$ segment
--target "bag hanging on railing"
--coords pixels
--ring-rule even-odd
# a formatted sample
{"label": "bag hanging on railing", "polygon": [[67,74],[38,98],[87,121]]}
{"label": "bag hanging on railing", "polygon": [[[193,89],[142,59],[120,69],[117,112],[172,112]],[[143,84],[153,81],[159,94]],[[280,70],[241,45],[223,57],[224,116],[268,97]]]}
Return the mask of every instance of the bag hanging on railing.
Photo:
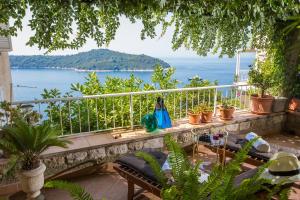
{"label": "bag hanging on railing", "polygon": [[164,102],[163,98],[159,97],[157,98],[157,102],[155,106],[154,115],[155,116],[157,120],[158,128],[163,129],[172,127],[171,120],[168,112],[164,104]]}

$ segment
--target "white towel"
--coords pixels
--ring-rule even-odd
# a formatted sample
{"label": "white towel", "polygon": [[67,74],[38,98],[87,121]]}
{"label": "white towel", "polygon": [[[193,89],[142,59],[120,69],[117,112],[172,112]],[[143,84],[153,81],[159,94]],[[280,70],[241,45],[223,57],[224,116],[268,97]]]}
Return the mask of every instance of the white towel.
{"label": "white towel", "polygon": [[[267,153],[265,152],[270,152],[270,147],[269,143],[261,138],[257,139],[255,143],[254,142],[253,146],[257,151]],[[258,137],[257,133],[251,132],[246,135],[245,139],[249,141]]]}

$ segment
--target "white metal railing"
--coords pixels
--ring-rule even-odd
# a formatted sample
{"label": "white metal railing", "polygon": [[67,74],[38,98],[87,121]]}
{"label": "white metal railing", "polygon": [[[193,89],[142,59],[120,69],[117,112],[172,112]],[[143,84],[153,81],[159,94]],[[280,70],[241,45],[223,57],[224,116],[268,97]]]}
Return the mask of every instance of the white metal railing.
{"label": "white metal railing", "polygon": [[239,79],[240,82],[247,82],[248,80],[248,76],[249,70],[240,70],[240,74]]}
{"label": "white metal railing", "polygon": [[34,110],[38,112],[42,116],[41,120],[49,122],[60,127],[61,135],[66,135],[87,132],[96,132],[106,130],[121,128],[132,128],[139,125],[143,115],[154,111],[157,96],[163,97],[164,101],[172,120],[181,119],[187,117],[189,110],[202,103],[213,106],[215,116],[217,106],[222,103],[225,99],[238,109],[244,110],[249,108],[249,104],[250,96],[248,92],[251,86],[246,85],[225,85],[190,88],[184,88],[146,91],[118,93],[84,96],[34,100],[30,101],[15,101],[11,105],[32,105]]}

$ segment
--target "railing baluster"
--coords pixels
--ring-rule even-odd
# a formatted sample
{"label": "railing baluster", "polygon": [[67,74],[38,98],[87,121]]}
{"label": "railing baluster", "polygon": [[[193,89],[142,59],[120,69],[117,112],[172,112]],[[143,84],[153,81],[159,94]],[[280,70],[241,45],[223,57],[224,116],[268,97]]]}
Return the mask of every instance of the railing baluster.
{"label": "railing baluster", "polygon": [[68,101],[68,107],[69,117],[70,131],[71,135],[73,133],[72,124],[71,110],[70,106],[71,108],[70,103],[70,101]]}
{"label": "railing baluster", "polygon": [[79,127],[79,131],[82,132],[81,118],[81,112],[80,105],[81,107],[80,102],[81,102],[79,99],[78,104],[78,113]]}
{"label": "railing baluster", "polygon": [[96,125],[98,131],[99,129],[99,122],[98,109],[98,98],[96,98],[95,101],[96,117]]}
{"label": "railing baluster", "polygon": [[175,120],[176,118],[176,96],[174,92],[173,94],[173,114]]}
{"label": "railing baluster", "polygon": [[121,125],[123,128],[124,124],[124,110],[123,103],[123,99],[121,99],[121,108],[122,112],[121,119]]}
{"label": "railing baluster", "polygon": [[104,121],[105,129],[107,129],[107,116],[106,103],[106,99],[104,96],[103,100],[104,108]]}
{"label": "railing baluster", "polygon": [[215,89],[214,96],[214,109],[213,114],[214,112],[214,116],[216,116],[217,106],[217,95],[218,91],[216,87]]}
{"label": "railing baluster", "polygon": [[130,122],[131,128],[132,130],[134,126],[133,117],[133,97],[134,96],[130,95]]}
{"label": "railing baluster", "polygon": [[60,101],[59,105],[60,119],[61,133],[61,135],[64,135],[63,130],[63,123],[62,118],[61,105],[62,101]]}
{"label": "railing baluster", "polygon": [[88,99],[86,99],[86,103],[87,113],[87,119],[88,127],[88,131],[89,133],[91,129],[90,128],[90,119],[89,106]]}
{"label": "railing baluster", "polygon": [[182,92],[180,92],[180,116],[179,116],[181,120],[182,114]]}
{"label": "railing baluster", "polygon": [[189,116],[188,115],[188,92],[186,92],[186,104],[185,109],[186,107],[185,113],[185,117]]}
{"label": "railing baluster", "polygon": [[139,100],[139,110],[140,108],[139,115],[140,121],[141,123],[142,113],[142,105],[141,101],[142,103],[141,95],[138,97],[140,97]]}
{"label": "railing baluster", "polygon": [[200,93],[198,89],[197,92],[198,100],[197,101],[199,106],[200,95],[199,97],[200,94],[198,93]]}
{"label": "railing baluster", "polygon": [[112,99],[113,103],[112,108],[113,106],[113,116],[114,114],[113,119],[113,128],[117,127],[116,126],[115,120],[116,116],[115,110],[114,97]]}

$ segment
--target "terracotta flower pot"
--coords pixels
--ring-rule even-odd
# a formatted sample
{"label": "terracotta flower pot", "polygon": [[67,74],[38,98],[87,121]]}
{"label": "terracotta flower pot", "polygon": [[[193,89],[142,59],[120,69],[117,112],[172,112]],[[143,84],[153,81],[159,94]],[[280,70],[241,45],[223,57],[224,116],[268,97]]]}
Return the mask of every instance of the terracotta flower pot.
{"label": "terracotta flower pot", "polygon": [[201,115],[201,122],[203,123],[207,123],[212,122],[213,112],[202,112]]}
{"label": "terracotta flower pot", "polygon": [[274,99],[272,96],[267,96],[269,95],[264,96],[263,98],[258,96],[259,95],[252,95],[251,98],[251,112],[260,115],[264,115],[272,113],[272,107]]}
{"label": "terracotta flower pot", "polygon": [[195,125],[200,123],[200,116],[201,118],[200,114],[196,114],[188,113],[189,117],[189,123]]}
{"label": "terracotta flower pot", "polygon": [[233,119],[233,114],[235,110],[235,108],[234,107],[226,108],[225,108],[221,106],[217,109],[219,109],[220,117],[220,119],[225,120],[229,120]]}
{"label": "terracotta flower pot", "polygon": [[289,104],[289,110],[295,111],[300,110],[300,99],[296,98],[292,98]]}
{"label": "terracotta flower pot", "polygon": [[46,166],[42,163],[41,164],[38,168],[31,170],[26,171],[22,171],[20,174],[20,180],[22,188],[22,189],[27,195],[27,200],[32,200],[36,198],[41,194],[40,190],[41,190],[44,184],[44,171],[46,170]]}

